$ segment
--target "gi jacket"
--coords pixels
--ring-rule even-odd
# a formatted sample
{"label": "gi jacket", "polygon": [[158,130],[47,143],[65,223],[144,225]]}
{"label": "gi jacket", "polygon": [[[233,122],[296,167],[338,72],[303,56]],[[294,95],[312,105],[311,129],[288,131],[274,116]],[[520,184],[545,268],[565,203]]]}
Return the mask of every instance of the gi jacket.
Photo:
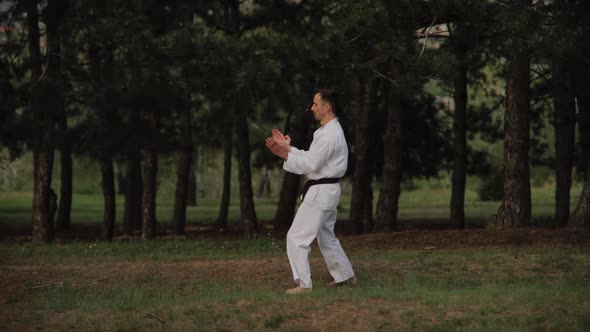
{"label": "gi jacket", "polygon": [[[313,136],[313,140],[308,151],[302,150],[292,147],[287,159],[283,165],[283,169],[288,172],[303,175],[307,175],[308,179],[337,178],[343,177],[347,169],[348,153],[348,149],[345,137],[341,125],[336,117],[315,131]],[[304,199],[303,203],[312,206],[316,206],[323,210],[335,210],[340,199],[341,191],[339,183],[333,184],[321,184],[310,187]]]}

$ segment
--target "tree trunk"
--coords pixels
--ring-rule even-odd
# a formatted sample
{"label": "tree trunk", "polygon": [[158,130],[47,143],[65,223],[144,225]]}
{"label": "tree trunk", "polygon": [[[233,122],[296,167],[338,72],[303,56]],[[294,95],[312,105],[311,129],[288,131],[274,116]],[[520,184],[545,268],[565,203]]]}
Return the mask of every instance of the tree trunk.
{"label": "tree trunk", "polygon": [[571,71],[570,58],[561,56],[554,59],[552,69],[552,78],[554,113],[555,145],[556,202],[554,222],[559,226],[564,226],[568,223],[570,211],[570,193],[572,178],[572,172],[574,156],[575,136],[575,104],[571,76]]}
{"label": "tree trunk", "polygon": [[[582,58],[578,58],[575,63],[575,68],[573,71],[573,87],[577,103],[578,113],[577,117],[579,138],[579,155],[577,167],[578,173],[583,174],[587,171],[587,167],[590,162],[590,75],[589,73],[590,67],[587,61]],[[586,51],[587,56],[590,56],[590,52]]]}
{"label": "tree trunk", "polygon": [[[384,138],[383,136],[384,155],[382,175],[382,183],[377,205],[375,216],[375,230],[387,229],[393,230],[398,227],[397,220],[399,197],[401,192],[403,136],[402,137],[403,114],[401,98],[396,86],[391,85],[391,90],[388,95],[387,111]],[[400,69],[399,64],[394,63],[392,66],[392,73],[394,78],[399,77]]]}
{"label": "tree trunk", "polygon": [[506,90],[506,110],[504,120],[504,166],[503,175],[504,199],[495,218],[490,225],[495,228],[508,228],[529,225],[531,216],[531,199],[529,165],[530,127],[531,116],[530,111],[530,53],[521,42],[515,41],[513,47],[508,80]]}
{"label": "tree trunk", "polygon": [[373,176],[373,172],[372,171],[369,181],[369,186],[367,194],[364,200],[364,209],[363,207],[364,215],[363,217],[364,229],[367,232],[371,232],[375,227],[373,212],[373,188],[371,184]]}
{"label": "tree trunk", "polygon": [[355,234],[362,234],[365,230],[364,220],[366,201],[371,184],[371,161],[369,157],[371,135],[370,120],[370,115],[373,110],[375,96],[375,79],[370,78],[367,80],[359,79],[355,81],[355,103],[352,108],[355,109],[355,131],[354,162],[355,167],[352,182],[352,190],[349,220],[355,225]]}
{"label": "tree trunk", "polygon": [[569,226],[590,226],[590,161],[587,167],[583,189],[580,196],[577,206],[572,214]]}
{"label": "tree trunk", "polygon": [[296,174],[286,172],[283,177],[281,188],[279,195],[279,201],[277,205],[277,208],[274,219],[273,226],[276,231],[284,231],[289,229],[294,218],[296,205],[297,205],[297,200],[299,196],[299,188],[301,185],[301,176]]}
{"label": "tree trunk", "polygon": [[258,226],[253,197],[253,192],[251,176],[250,158],[249,131],[246,110],[236,110],[238,113],[236,117],[236,122],[238,162],[239,193],[240,199],[240,226],[244,237],[249,238],[258,233]]}
{"label": "tree trunk", "polygon": [[144,188],[142,198],[142,234],[141,238],[144,240],[154,238],[156,234],[156,193],[157,189],[156,187],[157,165],[158,161],[157,152],[152,148],[145,150],[142,167],[143,181]]}
{"label": "tree trunk", "polygon": [[467,78],[468,68],[465,56],[465,52],[462,48],[458,48],[456,56],[459,63],[455,74],[454,85],[454,99],[455,107],[453,115],[453,157],[452,186],[450,222],[452,228],[461,229],[465,229],[465,221],[464,206],[466,179],[467,159],[467,137],[466,133],[467,95]]}
{"label": "tree trunk", "polygon": [[61,152],[60,150],[61,182],[59,200],[59,208],[57,214],[57,218],[56,227],[59,229],[69,229],[71,222],[72,190],[73,169],[71,145],[67,133],[68,132],[66,114],[64,111],[60,120],[60,132],[62,133]]}
{"label": "tree trunk", "polygon": [[186,219],[187,197],[192,160],[192,146],[189,145],[180,151],[177,163],[177,179],[175,197],[174,211],[171,228],[174,234],[184,234],[185,232]]}
{"label": "tree trunk", "polygon": [[[57,229],[69,229],[71,221],[72,189],[73,168],[72,165],[72,149],[68,133],[67,116],[65,105],[64,87],[66,84],[62,70],[62,57],[66,56],[62,50],[62,43],[65,44],[64,50],[68,47],[67,43],[69,35],[64,30],[61,18],[66,14],[68,1],[60,0],[53,0],[48,3],[48,21],[48,44],[50,39],[52,40],[50,49],[51,59],[48,63],[48,74],[53,83],[55,93],[53,95],[55,109],[54,111],[57,116],[57,123],[60,139],[59,145],[60,151],[60,165],[61,169],[60,178],[60,184],[59,207],[57,211],[56,226]],[[50,65],[53,69],[49,70]],[[49,26],[53,26],[50,30]]]}
{"label": "tree trunk", "polygon": [[131,153],[127,161],[127,163],[125,197],[125,202],[123,224],[123,233],[129,235],[136,229],[138,224],[141,224],[141,199],[143,191],[143,187],[141,169],[141,162],[139,154],[135,153]]}
{"label": "tree trunk", "polygon": [[230,200],[231,188],[231,171],[232,157],[233,135],[233,127],[231,123],[226,126],[227,128],[226,132],[225,132],[224,149],[223,177],[222,192],[220,207],[217,222],[218,227],[221,229],[226,229],[228,225],[228,216]]}
{"label": "tree trunk", "polygon": [[33,152],[34,166],[34,193],[33,202],[32,225],[32,242],[43,242],[48,243],[52,241],[54,236],[53,214],[51,200],[52,191],[51,186],[51,180],[53,168],[53,160],[54,154],[52,149],[37,149]]}
{"label": "tree trunk", "polygon": [[[32,114],[36,136],[33,144],[33,159],[34,191],[32,211],[32,242],[51,242],[54,236],[50,202],[52,194],[51,184],[53,167],[54,151],[51,145],[53,125],[51,94],[47,77],[41,78],[42,64],[40,48],[39,17],[36,0],[30,0],[26,2],[28,34],[28,41],[31,73],[31,92],[29,106],[29,110]],[[55,46],[55,20],[48,27],[48,46],[52,51]],[[55,59],[51,59],[51,75],[56,75]],[[52,1],[51,6],[55,6]]]}
{"label": "tree trunk", "polygon": [[[175,202],[173,216],[171,224],[171,228],[174,234],[185,234],[186,214],[190,174],[192,165],[192,153],[193,149],[192,138],[192,117],[191,115],[192,109],[190,89],[190,81],[185,79],[186,86],[189,87],[186,92],[186,104],[185,108],[182,112],[183,124],[183,128],[181,147],[177,163],[177,179],[175,197]],[[185,19],[185,23],[188,23]]]}
{"label": "tree trunk", "polygon": [[103,156],[101,159],[101,170],[102,188],[104,205],[103,226],[103,239],[107,241],[112,241],[116,217],[115,182],[113,163],[112,156]]}
{"label": "tree trunk", "polygon": [[[301,183],[301,176],[293,173],[285,172],[282,183],[277,208],[274,219],[273,226],[276,231],[285,231],[289,229],[294,218],[295,213],[295,209],[299,195],[299,190]],[[291,144],[299,148],[307,149],[311,142],[307,134],[309,130],[311,122],[311,113],[306,110],[300,110],[295,106],[293,124],[287,124],[285,132],[292,138]],[[305,96],[304,98],[309,98],[309,96]]]}

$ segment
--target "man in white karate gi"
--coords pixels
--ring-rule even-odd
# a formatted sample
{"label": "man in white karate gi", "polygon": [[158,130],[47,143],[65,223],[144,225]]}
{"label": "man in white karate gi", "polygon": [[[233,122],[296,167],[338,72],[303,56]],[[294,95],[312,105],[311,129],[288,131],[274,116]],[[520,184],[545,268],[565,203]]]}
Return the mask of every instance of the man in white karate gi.
{"label": "man in white karate gi", "polygon": [[356,283],[356,278],[350,262],[334,232],[334,228],[337,216],[337,208],[341,194],[339,180],[345,173],[347,168],[348,150],[347,143],[341,126],[335,113],[338,97],[336,91],[329,89],[321,89],[315,94],[311,110],[321,127],[314,132],[313,140],[308,151],[300,150],[290,145],[291,139],[274,128],[272,136],[266,139],[265,144],[272,153],[284,159],[283,169],[288,172],[307,175],[308,180],[305,185],[303,200],[297,212],[287,236],[287,252],[296,286],[286,291],[287,294],[297,294],[311,292],[312,284],[309,260],[310,244],[316,239],[329,271],[334,280],[327,285],[332,286]]}

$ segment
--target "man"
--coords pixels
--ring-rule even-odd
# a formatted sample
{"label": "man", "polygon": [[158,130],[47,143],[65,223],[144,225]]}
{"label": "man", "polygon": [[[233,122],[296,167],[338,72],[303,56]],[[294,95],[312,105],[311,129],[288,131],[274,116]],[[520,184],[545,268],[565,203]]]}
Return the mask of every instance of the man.
{"label": "man", "polygon": [[291,139],[275,128],[272,132],[272,137],[266,138],[265,145],[271,152],[285,160],[283,170],[297,174],[306,174],[309,180],[305,185],[303,200],[297,212],[287,236],[287,251],[294,279],[297,286],[286,291],[287,294],[298,294],[312,291],[312,284],[309,260],[310,245],[316,238],[330,274],[335,279],[327,286],[337,286],[347,283],[356,284],[356,278],[349,260],[334,233],[334,229],[341,192],[339,180],[345,173],[347,168],[348,150],[342,128],[335,113],[337,109],[337,93],[330,89],[322,89],[315,94],[311,110],[321,127],[314,132],[313,140],[308,151],[300,150],[290,145]]}

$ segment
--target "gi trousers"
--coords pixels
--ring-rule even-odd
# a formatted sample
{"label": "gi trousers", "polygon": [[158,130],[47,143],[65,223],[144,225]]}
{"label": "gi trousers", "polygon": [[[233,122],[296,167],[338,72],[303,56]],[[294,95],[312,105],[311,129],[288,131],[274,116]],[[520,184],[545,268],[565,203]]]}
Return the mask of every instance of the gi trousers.
{"label": "gi trousers", "polygon": [[310,268],[309,259],[310,246],[316,238],[329,272],[336,282],[342,282],[354,276],[354,272],[350,262],[334,232],[334,227],[336,222],[337,212],[335,209],[325,210],[316,205],[310,205],[304,202],[300,205],[291,227],[287,235],[286,245],[289,260],[295,282],[302,288],[312,288],[311,272]]}

